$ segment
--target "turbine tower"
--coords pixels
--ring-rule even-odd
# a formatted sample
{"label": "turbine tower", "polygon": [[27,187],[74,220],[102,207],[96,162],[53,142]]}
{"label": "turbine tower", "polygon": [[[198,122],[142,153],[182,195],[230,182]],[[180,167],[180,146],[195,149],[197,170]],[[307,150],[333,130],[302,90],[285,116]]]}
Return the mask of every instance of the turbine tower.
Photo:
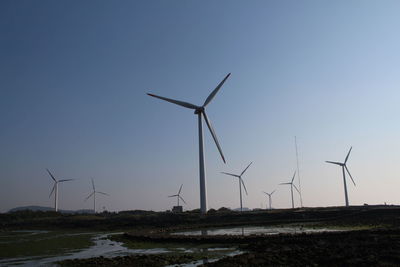
{"label": "turbine tower", "polygon": [[277,190],[275,190],[270,193],[266,193],[268,192],[263,191],[264,194],[268,195],[269,201],[269,209],[272,210],[272,198],[271,198],[273,193]]}
{"label": "turbine tower", "polygon": [[341,166],[342,167],[343,179],[344,184],[345,202],[347,208],[349,205],[347,188],[346,181],[345,170],[349,175],[355,187],[355,185],[356,185],[354,181],[352,176],[349,171],[346,164],[347,162],[352,149],[352,147],[351,147],[343,163],[339,162],[325,161],[328,163],[329,163]]}
{"label": "turbine tower", "polygon": [[210,103],[230,75],[230,72],[218,85],[211,93],[207,98],[202,106],[198,106],[190,103],[167,98],[148,93],[148,95],[168,102],[194,110],[194,114],[196,114],[198,118],[198,124],[199,146],[199,159],[200,193],[200,209],[202,214],[206,214],[207,210],[207,204],[206,181],[205,164],[204,155],[203,132],[203,125],[202,118],[203,116],[212,136],[221,156],[224,163],[226,163],[223,153],[214,130],[209,119],[208,118],[205,111],[205,107]]}
{"label": "turbine tower", "polygon": [[49,197],[50,198],[54,191],[55,195],[54,206],[54,208],[57,213],[58,209],[58,184],[63,182],[75,180],[73,179],[67,179],[57,180],[51,172],[47,169],[46,169],[49,174],[53,180],[54,181],[54,185],[50,194]]}
{"label": "turbine tower", "polygon": [[280,183],[280,185],[290,185],[291,190],[291,194],[292,208],[294,208],[294,204],[293,191],[293,186],[300,195],[300,191],[297,188],[294,183],[294,179],[296,174],[296,172],[295,172],[291,181],[291,182],[284,183]]}
{"label": "turbine tower", "polygon": [[180,188],[177,194],[169,196],[167,197],[177,197],[177,206],[179,206],[179,200],[181,200],[186,204],[185,200],[180,196],[180,194],[182,189],[183,183],[180,187]]}
{"label": "turbine tower", "polygon": [[242,183],[245,190],[247,196],[247,190],[243,181],[242,176],[250,166],[253,163],[252,162],[242,171],[243,172],[239,175],[223,172],[221,173],[235,177],[239,179],[239,184],[240,200],[240,208],[241,212],[243,211],[242,202],[242,193],[241,184],[242,186]]}
{"label": "turbine tower", "polygon": [[93,206],[93,210],[95,214],[96,212],[96,193],[102,194],[108,196],[109,196],[109,195],[103,192],[97,191],[96,192],[94,181],[92,177],[91,182],[92,180],[92,186],[93,190],[92,193],[84,200],[87,201],[92,195],[93,197],[93,202],[94,200]]}

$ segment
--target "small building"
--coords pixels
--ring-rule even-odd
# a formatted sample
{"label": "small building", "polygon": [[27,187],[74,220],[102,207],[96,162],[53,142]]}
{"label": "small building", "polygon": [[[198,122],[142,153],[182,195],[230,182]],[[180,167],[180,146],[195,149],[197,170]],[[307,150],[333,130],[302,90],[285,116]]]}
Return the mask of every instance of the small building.
{"label": "small building", "polygon": [[180,213],[183,212],[183,206],[174,206],[172,210],[172,212],[176,213]]}

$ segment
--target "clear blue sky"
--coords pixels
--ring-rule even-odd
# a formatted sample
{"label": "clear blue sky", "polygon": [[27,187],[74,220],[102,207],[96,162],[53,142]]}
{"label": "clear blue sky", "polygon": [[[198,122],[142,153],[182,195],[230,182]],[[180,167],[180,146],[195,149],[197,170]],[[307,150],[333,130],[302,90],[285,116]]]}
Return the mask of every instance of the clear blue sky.
{"label": "clear blue sky", "polygon": [[260,192],[278,189],[273,198],[275,207],[290,207],[289,189],[276,184],[288,181],[296,167],[294,136],[298,138],[304,206],[343,205],[344,199],[341,172],[338,167],[324,163],[325,160],[342,161],[351,144],[354,148],[348,164],[358,186],[349,185],[350,204],[400,203],[399,191],[400,126],[398,122],[400,94],[400,2],[396,1],[0,1],[0,212],[22,205],[53,205],[48,196],[53,185],[44,168],[49,168],[59,178],[74,178],[78,180],[60,185],[60,208],[68,209],[91,208],[91,202],[82,202],[90,192],[90,177],[94,177],[99,191],[110,193],[111,197],[99,197],[97,204],[110,210],[142,209],[167,210],[176,202],[165,197],[175,193],[183,182],[183,195],[190,209],[199,208],[197,121],[192,111],[148,97],[145,93],[150,92],[200,105],[227,73],[233,73],[207,110],[227,159],[227,165],[223,164],[208,132],[205,133],[205,144],[209,208],[239,207],[238,182],[219,172],[240,172],[250,161],[254,162],[244,177],[249,193],[244,199],[244,206],[252,208],[264,207],[267,199]]}

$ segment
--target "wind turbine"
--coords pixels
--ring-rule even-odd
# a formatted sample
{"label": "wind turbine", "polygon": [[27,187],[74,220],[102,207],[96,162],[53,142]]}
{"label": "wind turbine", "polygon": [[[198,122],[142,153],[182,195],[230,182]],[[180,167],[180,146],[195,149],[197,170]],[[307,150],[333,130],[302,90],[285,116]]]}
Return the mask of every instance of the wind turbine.
{"label": "wind turbine", "polygon": [[269,199],[269,209],[272,210],[272,206],[271,205],[272,201],[271,196],[272,198],[272,195],[276,190],[275,190],[270,193],[266,193],[268,192],[263,191],[264,194],[268,195]]}
{"label": "wind turbine", "polygon": [[49,197],[50,198],[54,191],[55,193],[55,201],[54,206],[56,213],[58,210],[58,184],[63,182],[75,180],[73,179],[67,179],[57,180],[51,172],[47,169],[46,169],[49,174],[53,180],[54,181],[54,185],[50,194]]}
{"label": "wind turbine", "polygon": [[325,162],[341,166],[342,167],[343,179],[344,184],[345,200],[346,207],[349,206],[348,195],[346,181],[345,170],[346,170],[350,177],[355,187],[355,185],[356,185],[354,181],[352,176],[349,171],[346,164],[347,162],[352,149],[352,147],[351,147],[345,159],[344,163],[338,162],[327,161]]}
{"label": "wind turbine", "polygon": [[284,183],[280,183],[280,185],[290,185],[291,191],[292,207],[293,208],[294,208],[294,204],[293,191],[293,186],[299,194],[300,194],[299,190],[297,188],[294,183],[294,179],[296,174],[296,172],[295,172],[291,181],[291,182]]}
{"label": "wind turbine", "polygon": [[221,173],[235,177],[239,179],[239,184],[240,200],[240,208],[241,212],[243,211],[242,202],[242,193],[241,184],[242,186],[242,183],[245,190],[247,196],[247,190],[243,181],[242,176],[250,166],[253,163],[251,162],[242,172],[240,175],[232,174],[231,173],[221,172]]}
{"label": "wind turbine", "polygon": [[208,127],[224,163],[226,163],[223,153],[214,130],[209,119],[208,118],[205,111],[205,107],[210,103],[224,83],[230,75],[230,72],[218,85],[211,93],[207,98],[202,106],[198,106],[190,103],[167,98],[148,93],[148,95],[181,106],[194,110],[194,114],[198,115],[198,123],[199,145],[199,165],[200,187],[200,209],[202,214],[205,214],[207,211],[207,205],[206,182],[205,166],[204,157],[203,130],[202,116],[203,117]]}
{"label": "wind turbine", "polygon": [[92,180],[92,184],[93,192],[84,200],[87,201],[92,195],[93,197],[93,202],[94,200],[93,206],[93,210],[95,214],[96,212],[96,193],[102,194],[108,196],[109,196],[109,195],[103,192],[97,191],[96,192],[94,181],[92,177],[91,182]]}
{"label": "wind turbine", "polygon": [[177,197],[177,206],[179,206],[179,202],[180,198],[186,205],[186,203],[182,197],[180,195],[182,189],[183,183],[180,187],[180,188],[177,194],[169,196],[167,197]]}

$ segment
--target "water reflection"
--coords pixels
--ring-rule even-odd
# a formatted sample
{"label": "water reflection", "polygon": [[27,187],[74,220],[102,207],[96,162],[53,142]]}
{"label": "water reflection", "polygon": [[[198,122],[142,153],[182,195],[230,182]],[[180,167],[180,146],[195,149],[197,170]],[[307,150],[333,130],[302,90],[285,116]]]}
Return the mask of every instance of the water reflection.
{"label": "water reflection", "polygon": [[198,230],[188,231],[183,231],[172,233],[174,235],[199,235],[204,236],[211,235],[240,235],[244,236],[251,235],[259,235],[261,234],[272,235],[284,233],[288,233],[292,234],[303,233],[329,232],[338,231],[345,231],[343,230],[324,228],[308,228],[301,225],[287,225],[285,226],[244,226],[240,227],[220,228],[211,228]]}

